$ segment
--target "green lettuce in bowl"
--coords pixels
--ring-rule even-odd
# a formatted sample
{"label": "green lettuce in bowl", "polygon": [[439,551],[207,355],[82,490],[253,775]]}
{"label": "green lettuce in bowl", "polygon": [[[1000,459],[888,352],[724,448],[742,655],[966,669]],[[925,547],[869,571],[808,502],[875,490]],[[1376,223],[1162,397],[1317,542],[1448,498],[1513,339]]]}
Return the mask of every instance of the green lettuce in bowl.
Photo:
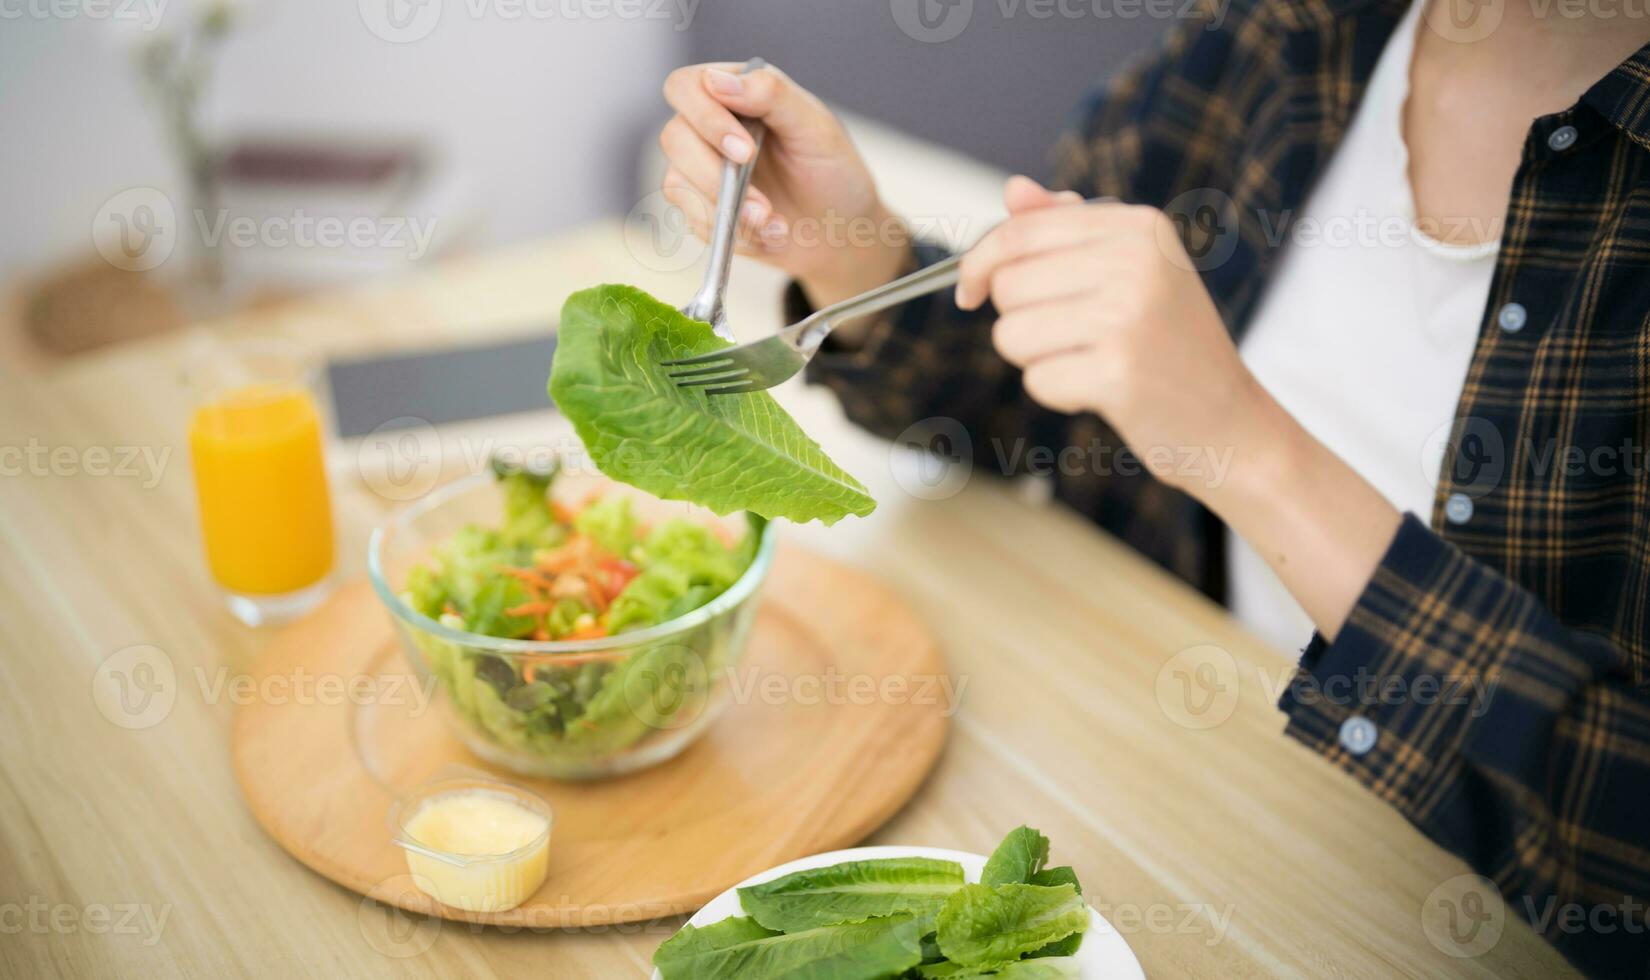
{"label": "green lettuce in bowl", "polygon": [[592,478],[497,465],[429,496],[375,532],[368,551],[371,576],[417,671],[438,681],[458,733],[477,756],[524,774],[562,779],[591,779],[620,775],[673,757],[705,730],[728,701],[728,674],[742,657],[760,589],[774,546],[765,519],[726,520]]}

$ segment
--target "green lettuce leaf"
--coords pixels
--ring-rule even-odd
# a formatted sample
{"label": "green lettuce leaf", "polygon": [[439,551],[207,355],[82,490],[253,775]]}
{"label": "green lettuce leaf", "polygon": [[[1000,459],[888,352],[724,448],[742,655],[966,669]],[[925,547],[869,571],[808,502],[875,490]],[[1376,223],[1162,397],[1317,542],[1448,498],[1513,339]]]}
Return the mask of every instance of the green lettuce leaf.
{"label": "green lettuce leaf", "polygon": [[961,888],[947,899],[937,918],[937,937],[940,948],[949,959],[959,964],[982,967],[1007,963],[1088,928],[1090,917],[1086,906],[1073,885],[1048,886],[1008,884],[993,887],[979,883]]}
{"label": "green lettuce leaf", "polygon": [[572,423],[597,466],[609,476],[664,498],[692,501],[722,514],[743,510],[767,517],[832,524],[846,515],[869,515],[876,504],[861,484],[831,461],[766,392],[716,397],[674,385],[658,362],[709,352],[726,346],[709,328],[631,286],[607,285],[574,293],[563,306],[549,388],[552,399]]}
{"label": "green lettuce leaf", "polygon": [[1074,980],[1081,975],[1080,966],[1076,960],[1069,957],[1012,962],[995,973],[1002,980]]}
{"label": "green lettuce leaf", "polygon": [[508,463],[496,457],[490,464],[503,492],[505,513],[499,536],[502,542],[512,548],[549,547],[561,543],[566,533],[555,520],[549,506],[548,493],[557,473],[555,466],[538,472]]}
{"label": "green lettuce leaf", "polygon": [[1077,890],[1078,894],[1082,894],[1082,889],[1074,869],[1069,866],[1059,866],[1039,871],[1032,875],[1027,883],[1042,886],[1071,885]]}
{"label": "green lettuce leaf", "polygon": [[983,870],[980,883],[989,886],[1030,883],[1033,876],[1042,870],[1048,859],[1050,843],[1047,837],[1032,828],[1021,826],[1008,834],[989,858]]}
{"label": "green lettuce leaf", "polygon": [[970,980],[982,977],[996,977],[1005,980],[1074,980],[1081,975],[1080,966],[1075,959],[1062,958],[1010,962],[1004,965],[983,968],[966,966],[950,962],[919,966],[917,975],[924,980]]}
{"label": "green lettuce leaf", "polygon": [[581,510],[574,519],[574,526],[577,531],[593,539],[599,547],[620,558],[628,558],[637,536],[638,523],[629,497],[616,493],[604,496]]}
{"label": "green lettuce leaf", "polygon": [[652,959],[664,980],[880,980],[900,975],[918,964],[921,958],[917,921],[906,914],[850,924],[779,934],[765,929],[751,919],[731,919],[702,928],[688,926],[660,946]]}
{"label": "green lettuce leaf", "polygon": [[660,523],[631,553],[643,570],[615,600],[607,618],[610,631],[617,633],[650,626],[680,616],[707,603],[736,582],[748,566],[754,552],[742,545],[730,551],[707,527],[697,522],[678,518]]}
{"label": "green lettuce leaf", "polygon": [[[1082,888],[1074,869],[1067,865],[1042,870],[1032,875],[1029,883],[1042,886],[1072,885],[1081,896]],[[1083,933],[1079,932],[1027,954],[1028,958],[1053,957],[1067,957],[1076,953],[1080,947],[1083,940]]]}
{"label": "green lettuce leaf", "polygon": [[536,626],[536,621],[531,616],[512,616],[506,611],[531,601],[533,597],[520,582],[510,578],[496,577],[486,581],[476,593],[466,620],[469,630],[489,636],[512,638],[527,636]]}
{"label": "green lettuce leaf", "polygon": [[710,953],[747,943],[779,935],[779,933],[764,928],[752,919],[743,917],[731,917],[703,927],[687,925],[660,946],[654,954],[653,962],[667,977],[671,975],[667,967],[673,968],[688,960]]}
{"label": "green lettuce leaf", "polygon": [[[802,870],[767,882],[739,889],[741,904],[746,913],[766,927],[786,932],[909,912],[923,920],[931,919],[951,894],[964,886],[965,880],[961,866],[951,861],[912,857],[846,862],[823,868]],[[925,921],[921,935],[933,929],[932,921]]]}

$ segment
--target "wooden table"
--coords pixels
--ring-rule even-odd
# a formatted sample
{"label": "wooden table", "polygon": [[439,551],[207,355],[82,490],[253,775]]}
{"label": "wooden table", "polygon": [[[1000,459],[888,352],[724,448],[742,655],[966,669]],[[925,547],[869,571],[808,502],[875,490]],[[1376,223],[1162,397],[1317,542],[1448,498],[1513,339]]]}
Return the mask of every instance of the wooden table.
{"label": "wooden table", "polygon": [[[1349,778],[1281,735],[1284,719],[1272,703],[1291,663],[1241,630],[1225,613],[1073,515],[981,475],[947,500],[917,500],[895,478],[909,460],[846,424],[828,394],[791,385],[779,394],[803,424],[882,501],[873,517],[827,529],[786,527],[789,538],[856,563],[897,587],[937,631],[962,693],[948,749],[919,796],[872,839],[982,851],[1022,821],[1045,830],[1153,976],[1552,976],[1569,972],[1560,958],[1510,913],[1501,940],[1480,957],[1453,958],[1429,941],[1421,921],[1429,893],[1467,870]],[[0,389],[0,740],[0,975],[199,975],[638,977],[679,920],[581,933],[511,933],[396,918],[308,871],[262,834],[242,804],[226,755],[234,699],[217,683],[246,668],[268,635],[239,625],[222,609],[202,562],[183,432],[189,404],[179,368],[197,330],[51,366],[6,364]],[[218,335],[285,335],[332,354],[479,338],[550,322],[568,292],[599,281],[631,281],[669,299],[690,295],[693,273],[649,273],[627,249],[618,225],[603,225],[388,284],[214,325]],[[177,700],[159,724],[128,731],[104,716],[91,694],[98,667],[120,650],[147,643],[162,650],[178,672]],[[366,533],[395,503],[371,491],[353,446],[333,451],[343,576],[361,575]],[[567,437],[563,423],[548,412],[443,431],[448,470],[492,444],[533,445]],[[747,336],[776,326],[778,280],[763,268],[740,266],[731,319]],[[1213,663],[1228,695],[1204,715],[1189,715],[1176,692],[1188,658]]]}

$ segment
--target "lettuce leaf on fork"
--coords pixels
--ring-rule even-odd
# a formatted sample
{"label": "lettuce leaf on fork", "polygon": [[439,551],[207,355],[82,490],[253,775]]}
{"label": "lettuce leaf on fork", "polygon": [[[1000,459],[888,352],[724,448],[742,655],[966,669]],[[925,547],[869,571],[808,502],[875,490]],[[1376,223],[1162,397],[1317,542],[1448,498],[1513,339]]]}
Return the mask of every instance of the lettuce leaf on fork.
{"label": "lettuce leaf on fork", "polygon": [[769,518],[783,517],[800,523],[817,519],[828,525],[848,515],[867,516],[876,503],[859,482],[835,464],[767,392],[711,397],[699,389],[678,388],[659,362],[705,353],[727,346],[710,328],[631,286],[604,285],[573,294],[563,307],[549,387],[550,396],[572,423],[596,465],[608,476],[663,498],[691,501],[724,515],[740,509]]}

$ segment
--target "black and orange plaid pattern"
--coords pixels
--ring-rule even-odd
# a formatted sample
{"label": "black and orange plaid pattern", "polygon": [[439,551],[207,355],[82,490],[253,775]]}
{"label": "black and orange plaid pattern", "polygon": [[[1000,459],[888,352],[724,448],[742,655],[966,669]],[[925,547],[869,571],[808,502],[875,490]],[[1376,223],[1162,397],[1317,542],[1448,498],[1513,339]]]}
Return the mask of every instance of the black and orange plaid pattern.
{"label": "black and orange plaid pattern", "polygon": [[[1532,121],[1511,193],[1496,271],[1429,516],[1409,515],[1335,642],[1314,638],[1282,703],[1290,734],[1346,770],[1492,882],[1519,914],[1584,970],[1606,976],[1650,976],[1650,393],[1650,46],[1595,84],[1572,109]],[[1159,207],[1182,219],[1189,249],[1234,336],[1240,336],[1288,238],[1279,231],[1298,210],[1348,126],[1383,47],[1406,9],[1397,0],[1245,0],[1215,19],[1180,23],[1146,59],[1087,97],[1058,153],[1061,186]],[[1055,496],[1208,594],[1223,596],[1222,526],[1203,507],[1145,474],[1099,417],[1051,414],[1027,400],[1015,371],[992,352],[990,310],[965,314],[943,296],[911,304],[875,327],[860,349],[823,351],[808,376],[838,392],[851,420],[889,437],[942,425],[965,435],[976,465],[1013,472],[1025,446],[1107,448],[1109,464],[1054,474]],[[934,262],[942,252],[919,245],[918,262]],[[795,288],[787,298],[795,313],[806,304]]]}

